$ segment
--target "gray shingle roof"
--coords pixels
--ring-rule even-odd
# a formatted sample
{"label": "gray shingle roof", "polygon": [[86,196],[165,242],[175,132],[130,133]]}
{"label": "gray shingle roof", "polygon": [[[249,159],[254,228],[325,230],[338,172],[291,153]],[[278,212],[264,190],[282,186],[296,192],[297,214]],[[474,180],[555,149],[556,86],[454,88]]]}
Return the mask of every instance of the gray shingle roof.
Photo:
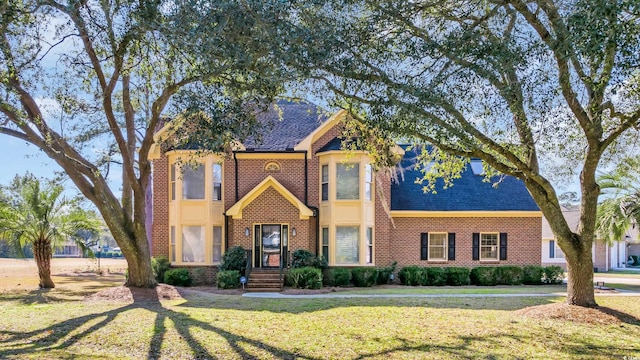
{"label": "gray shingle roof", "polygon": [[484,176],[474,175],[469,165],[463,172],[460,179],[454,180],[452,188],[444,189],[442,180],[438,180],[436,187],[437,194],[424,193],[421,184],[416,184],[415,180],[422,177],[422,173],[415,165],[416,153],[404,146],[406,151],[401,164],[405,169],[404,178],[391,185],[391,210],[453,211],[539,211],[538,207],[526,188],[523,182],[516,178],[507,176],[497,187],[493,187],[491,182],[483,182]]}
{"label": "gray shingle roof", "polygon": [[309,102],[293,102],[284,100],[280,100],[266,112],[257,115],[257,118],[263,126],[261,130],[262,138],[258,140],[252,138],[248,139],[243,143],[246,148],[252,148],[259,151],[283,151],[296,145],[323,123],[329,117],[327,113],[319,107]]}

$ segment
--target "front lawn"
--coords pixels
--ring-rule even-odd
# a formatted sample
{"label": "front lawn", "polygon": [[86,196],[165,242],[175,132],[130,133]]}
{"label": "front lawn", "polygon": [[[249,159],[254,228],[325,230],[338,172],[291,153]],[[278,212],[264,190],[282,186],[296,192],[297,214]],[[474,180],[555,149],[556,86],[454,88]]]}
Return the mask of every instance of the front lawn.
{"label": "front lawn", "polygon": [[493,298],[295,299],[256,299],[182,291],[185,300],[124,303],[100,301],[39,301],[7,298],[0,304],[0,353],[3,358],[73,358],[134,359],[147,358],[186,359],[190,358],[247,359],[335,359],[510,358],[631,358],[640,356],[637,340],[640,336],[640,303],[635,298],[601,297],[599,303],[627,316],[626,322],[604,325],[587,324],[548,319],[534,319],[515,313],[520,308],[564,300],[560,298]]}

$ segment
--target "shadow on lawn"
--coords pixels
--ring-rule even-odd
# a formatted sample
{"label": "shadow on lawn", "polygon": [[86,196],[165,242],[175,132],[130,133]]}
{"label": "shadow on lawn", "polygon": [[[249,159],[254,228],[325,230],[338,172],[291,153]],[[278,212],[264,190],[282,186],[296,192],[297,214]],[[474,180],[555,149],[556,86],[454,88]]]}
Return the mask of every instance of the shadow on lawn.
{"label": "shadow on lawn", "polygon": [[[241,359],[257,358],[245,350],[241,344],[247,344],[259,349],[276,358],[289,359],[317,359],[313,357],[307,357],[282,349],[270,345],[263,342],[232,333],[210,324],[193,318],[187,314],[171,310],[163,306],[157,298],[149,300],[148,292],[139,298],[137,289],[132,289],[134,303],[108,311],[89,314],[59,322],[45,328],[28,332],[0,331],[0,346],[4,347],[1,353],[3,357],[20,356],[27,356],[48,351],[63,351],[89,335],[108,325],[119,315],[135,309],[143,309],[155,313],[154,329],[147,356],[148,359],[159,359],[164,336],[166,332],[165,321],[170,319],[177,332],[187,343],[191,349],[193,358],[216,359],[216,356],[208,351],[206,345],[193,336],[194,329],[216,333],[227,341],[229,345]],[[76,334],[70,334],[95,319],[102,319],[86,329]]]}
{"label": "shadow on lawn", "polygon": [[[63,351],[73,345],[114,321],[121,314],[125,314],[131,310],[142,309],[155,314],[153,330],[148,349],[147,359],[159,359],[167,328],[165,324],[169,320],[179,335],[188,345],[192,352],[191,357],[213,359],[217,358],[217,354],[211,352],[210,347],[195,336],[198,332],[215,333],[225,340],[237,356],[244,359],[262,357],[272,357],[284,359],[317,359],[315,357],[294,352],[270,345],[260,340],[249,338],[239,333],[233,333],[209,323],[194,318],[188,314],[163,306],[157,297],[150,297],[150,289],[130,289],[135,302],[112,310],[85,315],[59,322],[45,328],[27,332],[0,331],[0,342],[3,357],[20,356],[31,356],[49,351]],[[479,306],[478,299],[416,299],[419,301],[389,301],[389,299],[336,299],[332,301],[317,299],[318,303],[311,301],[308,306],[293,305],[297,300],[261,301],[266,299],[248,299],[235,296],[195,296],[187,291],[184,295],[188,302],[179,306],[205,307],[221,309],[255,310],[294,313],[324,309],[320,303],[328,304],[328,308],[351,306],[423,306],[449,308]],[[495,333],[476,335],[460,335],[454,345],[439,344],[437,340],[426,342],[417,342],[399,338],[394,339],[401,345],[366,354],[356,355],[355,360],[397,355],[404,353],[422,353],[426,356],[431,352],[446,356],[467,358],[476,355],[477,348],[489,349],[485,356],[490,358],[504,355],[504,349],[499,349],[506,343],[525,344],[540,341],[539,334],[533,333],[519,334]],[[609,354],[635,351],[632,347],[603,348],[587,340],[579,338],[566,345],[563,351],[583,356]],[[629,323],[638,324],[639,320],[631,315],[608,309],[608,312]],[[260,351],[258,355],[248,352],[245,348],[246,344]],[[547,298],[534,298],[536,305],[547,302]],[[75,332],[89,322],[93,324],[80,332]],[[461,300],[452,304],[451,300]],[[448,300],[439,302],[433,300]]]}

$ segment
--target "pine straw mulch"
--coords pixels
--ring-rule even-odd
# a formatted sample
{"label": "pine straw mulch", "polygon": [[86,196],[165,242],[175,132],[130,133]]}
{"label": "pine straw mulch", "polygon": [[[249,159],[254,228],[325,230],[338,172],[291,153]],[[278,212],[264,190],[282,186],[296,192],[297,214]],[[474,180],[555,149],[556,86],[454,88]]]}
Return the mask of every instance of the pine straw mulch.
{"label": "pine straw mulch", "polygon": [[85,297],[84,301],[101,301],[132,302],[147,301],[170,300],[184,300],[187,294],[201,294],[206,293],[224,295],[236,295],[244,293],[238,289],[224,290],[218,289],[208,286],[198,286],[186,288],[181,287],[177,288],[171,285],[160,283],[154,289],[144,288],[138,288],[122,286],[113,287],[102,290],[89,296]]}
{"label": "pine straw mulch", "polygon": [[515,311],[516,314],[536,319],[550,319],[568,321],[580,323],[602,325],[616,325],[624,322],[625,323],[640,325],[640,320],[628,314],[607,307],[587,308],[568,304],[563,302],[529,307]]}

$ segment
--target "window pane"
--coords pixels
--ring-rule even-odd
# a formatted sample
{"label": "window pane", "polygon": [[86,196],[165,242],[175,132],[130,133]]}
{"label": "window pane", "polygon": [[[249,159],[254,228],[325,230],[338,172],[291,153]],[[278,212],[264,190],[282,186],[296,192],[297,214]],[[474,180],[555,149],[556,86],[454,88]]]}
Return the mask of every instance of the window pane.
{"label": "window pane", "polygon": [[222,237],[222,227],[217,226],[213,226],[213,251],[212,262],[214,263],[218,263],[221,261]]}
{"label": "window pane", "polygon": [[323,165],[322,168],[322,175],[321,173],[322,178],[321,183],[321,190],[322,188],[321,195],[321,200],[324,201],[328,200],[328,181],[329,177],[328,170],[328,165]]}
{"label": "window pane", "polygon": [[446,256],[447,234],[445,233],[430,233],[429,236],[429,257],[428,255],[429,260],[446,260]]}
{"label": "window pane", "polygon": [[222,169],[220,164],[213,164],[213,186],[212,199],[218,201],[220,201],[222,197],[221,187],[222,181]]}
{"label": "window pane", "polygon": [[170,192],[170,198],[171,200],[175,200],[176,192],[176,186],[175,182],[176,174],[176,167],[173,163],[170,167],[170,181],[171,185]]}
{"label": "window pane", "polygon": [[555,258],[561,258],[561,259],[565,258],[565,256],[562,250],[558,245],[556,242],[555,247]]}
{"label": "window pane", "polygon": [[182,228],[182,262],[204,262],[205,244],[205,240],[204,227],[200,226],[186,226]]}
{"label": "window pane", "polygon": [[480,258],[481,260],[486,259],[498,259],[498,234],[481,234]]}
{"label": "window pane", "polygon": [[175,226],[171,226],[170,229],[170,262],[175,262],[176,260],[176,239]]}
{"label": "window pane", "polygon": [[329,252],[329,229],[327,228],[322,228],[322,254],[324,258],[324,259],[328,260]]}
{"label": "window pane", "polygon": [[372,228],[367,226],[366,231],[366,242],[367,246],[366,251],[366,260],[365,258],[366,263],[371,264],[373,263],[373,239]]}
{"label": "window pane", "polygon": [[199,165],[195,168],[187,167],[183,175],[183,199],[204,199],[205,193],[205,177],[204,166]]}
{"label": "window pane", "polygon": [[356,200],[359,199],[359,163],[353,164],[337,164],[336,185],[336,199],[352,199]]}
{"label": "window pane", "polygon": [[359,227],[336,227],[336,264],[359,264]]}

